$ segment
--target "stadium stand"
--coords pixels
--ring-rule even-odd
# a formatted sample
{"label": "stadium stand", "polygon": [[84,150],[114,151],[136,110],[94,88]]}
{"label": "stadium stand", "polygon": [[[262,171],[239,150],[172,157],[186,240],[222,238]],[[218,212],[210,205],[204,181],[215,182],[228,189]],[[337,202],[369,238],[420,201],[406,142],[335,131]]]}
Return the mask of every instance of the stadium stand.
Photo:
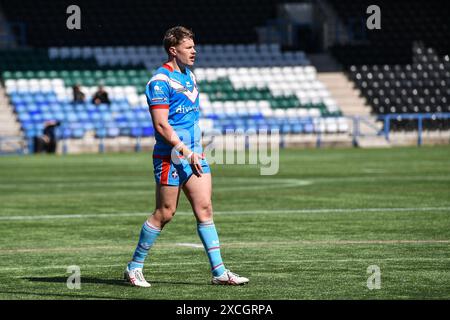
{"label": "stadium stand", "polygon": [[[414,51],[413,63],[404,65],[374,65],[350,66],[350,73],[353,80],[373,107],[373,111],[378,114],[400,113],[433,113],[450,112],[450,65],[448,57],[440,58],[433,49],[422,46],[415,46]],[[431,119],[424,122],[424,128],[430,129],[449,130],[450,126],[448,120],[435,120]],[[399,119],[393,122],[393,129],[415,130],[417,125],[416,121]]]}
{"label": "stadium stand", "polygon": [[75,3],[83,9],[82,14],[83,27],[75,33],[61,26],[66,26],[66,8],[74,3],[68,0],[56,1],[37,1],[25,0],[9,1],[5,0],[0,2],[8,18],[13,21],[23,21],[27,26],[28,44],[34,47],[95,46],[118,46],[153,45],[161,43],[161,35],[170,27],[176,25],[185,25],[195,30],[199,44],[231,44],[253,43],[257,42],[257,34],[254,26],[262,25],[266,20],[274,17],[276,13],[276,5],[282,1],[264,0],[250,0],[246,1],[232,0],[218,0],[213,2],[206,0],[183,0],[183,10],[172,10],[181,3],[176,0],[128,0],[126,3],[120,0],[111,0],[107,2],[99,0],[79,0]]}
{"label": "stadium stand", "polygon": [[[368,32],[364,25],[366,8],[373,3],[369,1],[330,0],[342,20],[350,29],[354,37],[353,42],[334,46],[332,50],[336,57],[347,69],[349,76],[371,106],[374,114],[409,114],[450,112],[450,91],[448,87],[450,80],[450,67],[448,55],[450,51],[450,25],[448,18],[450,11],[449,3],[433,0],[427,1],[425,6],[423,2],[413,1],[378,1],[377,5],[382,9],[382,29]],[[391,130],[417,130],[417,120],[402,119],[401,115],[391,123]],[[436,119],[432,118],[424,121],[424,128],[431,130],[449,130],[449,119]]]}
{"label": "stadium stand", "polygon": [[[365,0],[323,0],[316,3],[328,3],[346,28],[347,41],[335,40],[329,50],[345,70],[354,87],[342,80],[340,70],[334,74],[320,75],[304,50],[306,42],[318,50],[320,40],[314,24],[300,26],[290,35],[305,38],[291,46],[284,44],[285,34],[276,41],[266,39],[256,32],[260,26],[274,26],[287,16],[280,15],[280,6],[290,0],[251,0],[243,2],[235,0],[217,0],[213,5],[207,0],[186,0],[183,4],[184,10],[163,14],[178,4],[173,0],[129,0],[126,5],[121,1],[80,0],[76,3],[82,8],[82,29],[73,31],[66,28],[66,8],[73,3],[65,0],[54,2],[23,0],[10,1],[0,0],[0,9],[9,22],[22,24],[23,28],[15,31],[17,36],[26,36],[26,44],[14,49],[0,50],[0,75],[7,97],[24,137],[30,139],[42,131],[43,123],[48,120],[61,120],[60,136],[66,139],[83,139],[89,136],[98,138],[151,137],[154,133],[144,94],[145,86],[152,73],[166,58],[161,42],[161,36],[168,27],[180,24],[192,28],[196,34],[197,61],[194,69],[201,94],[202,121],[206,132],[224,132],[229,129],[250,130],[276,129],[285,135],[300,134],[304,136],[328,134],[363,135],[370,131],[380,137],[377,117],[391,114],[400,115],[391,122],[390,130],[417,130],[417,121],[402,118],[401,114],[431,114],[450,112],[450,65],[448,55],[450,51],[450,25],[447,20],[450,13],[450,5],[436,0],[430,0],[427,6],[421,6],[415,1],[393,1],[381,0],[377,3],[382,9],[382,31],[365,29],[366,9],[372,2]],[[112,101],[110,105],[95,106],[89,102],[99,84],[104,85]],[[431,117],[423,122],[425,130],[449,130],[449,120]],[[357,125],[349,117],[370,116],[362,101],[366,101],[371,107],[372,114],[365,129],[355,133]],[[72,87],[78,83],[86,96],[86,103],[72,103]],[[317,20],[321,23],[330,19],[328,13]],[[322,14],[320,4],[313,10]],[[317,2],[300,1],[312,5]]]}
{"label": "stadium stand", "polygon": [[[135,66],[144,61],[153,61],[156,68],[158,61],[164,61],[158,47],[106,47],[101,50],[87,47],[79,48],[49,48],[49,61],[57,61],[56,66],[66,63],[85,68],[95,62],[100,68],[93,70],[33,70],[32,66],[26,71],[3,71],[2,76],[6,89],[26,137],[31,138],[41,131],[44,122],[53,119],[64,123],[62,137],[67,138],[82,138],[86,131],[94,130],[96,137],[139,136],[150,136],[154,134],[151,120],[148,114],[144,89],[151,75],[147,69],[117,69],[124,66]],[[310,65],[303,52],[296,52],[287,59],[281,52],[278,46],[259,47],[254,45],[228,45],[230,56],[236,57],[236,52],[256,52],[269,49],[267,56],[272,58],[266,67],[257,66],[249,67],[199,67],[195,70],[201,94],[201,105],[203,117],[209,120],[211,129],[223,132],[229,129],[253,130],[268,129],[277,129],[283,133],[313,133],[318,131],[332,133],[345,132],[349,129],[341,117],[341,112],[325,88],[316,78],[315,68]],[[89,101],[99,82],[104,84],[112,99],[112,104],[96,106],[89,102],[72,104],[72,85],[81,84],[82,91],[86,93],[86,101]],[[212,61],[213,55],[224,47],[211,46],[204,53],[205,61]],[[23,69],[21,52],[15,52],[19,68]],[[126,52],[143,52],[137,61]],[[105,59],[104,53],[110,52],[118,59]],[[319,116],[330,117],[318,123],[314,118]],[[217,64],[227,60],[224,54]],[[238,60],[228,59],[232,61],[236,64]],[[53,67],[52,63],[43,65]],[[122,57],[118,52],[125,52]],[[10,65],[15,65],[10,58]]]}

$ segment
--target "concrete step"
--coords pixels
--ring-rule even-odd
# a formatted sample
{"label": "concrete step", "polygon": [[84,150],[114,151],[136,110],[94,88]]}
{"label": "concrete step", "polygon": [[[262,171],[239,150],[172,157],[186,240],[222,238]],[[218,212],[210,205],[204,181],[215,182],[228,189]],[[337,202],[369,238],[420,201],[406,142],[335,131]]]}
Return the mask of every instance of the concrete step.
{"label": "concrete step", "polygon": [[13,136],[17,135],[17,131],[18,132],[20,131],[16,128],[0,128],[0,134],[4,135]]}
{"label": "concrete step", "polygon": [[17,128],[0,128],[0,133],[10,133],[10,135],[16,135],[18,131]]}
{"label": "concrete step", "polygon": [[[336,93],[343,92],[353,91],[355,88],[351,86],[337,86],[327,85],[327,88],[336,92]],[[328,83],[325,81],[319,80],[323,83]],[[342,81],[340,80],[331,80],[334,81]],[[356,95],[358,95],[358,92],[355,92]]]}
{"label": "concrete step", "polygon": [[20,131],[20,125],[16,124],[12,124],[8,125],[0,125],[0,130],[17,131],[17,132]]}
{"label": "concrete step", "polygon": [[15,118],[13,121],[7,120],[9,121],[0,121],[0,129],[3,128],[19,128],[20,126],[20,124],[19,123],[15,121]]}
{"label": "concrete step", "polygon": [[0,114],[0,123],[16,123],[17,121],[15,115],[11,114],[10,114],[2,113],[4,114]]}
{"label": "concrete step", "polygon": [[374,137],[370,136],[372,137],[359,137],[357,143],[359,147],[364,148],[389,148],[392,146],[391,145],[385,138],[380,136]]}
{"label": "concrete step", "polygon": [[335,100],[341,108],[345,108],[346,111],[358,111],[358,109],[361,113],[361,115],[366,115],[368,111],[370,113],[371,108],[366,108],[366,105],[363,103],[350,103],[337,99]]}
{"label": "concrete step", "polygon": [[341,110],[345,109],[345,114],[350,113],[362,116],[370,116],[370,114],[371,110],[369,108],[365,109],[361,109],[360,107],[348,107],[347,105],[338,102],[339,107],[340,105]]}
{"label": "concrete step", "polygon": [[371,115],[371,108],[367,104],[366,98],[361,97],[360,92],[346,76],[342,73],[326,73],[317,75],[318,80],[322,82],[330,92],[331,96],[337,103],[344,115],[351,116],[363,116],[369,124],[368,124],[363,121],[360,122],[359,131],[362,134],[366,136],[361,139],[361,146],[387,147],[388,143],[378,138],[375,134],[381,129]]}
{"label": "concrete step", "polygon": [[13,114],[11,110],[6,111],[6,109],[4,112],[0,111],[0,121],[1,123],[2,119],[6,119],[9,120],[14,119],[14,120],[16,119],[15,114]]}
{"label": "concrete step", "polygon": [[[348,87],[352,88],[354,87],[353,83],[349,83],[345,77],[338,77],[332,76],[334,77],[328,77],[319,75],[321,81],[328,81],[330,82],[330,86],[336,88],[342,87],[346,88]],[[339,81],[337,82],[331,82],[333,81]]]}
{"label": "concrete step", "polygon": [[353,84],[346,76],[343,72],[330,72],[328,73],[318,73],[317,79],[323,83],[329,91],[332,97],[337,103],[341,109],[344,115],[354,115],[369,116],[371,109],[366,107],[367,103],[365,98],[361,97],[360,91],[355,88]]}
{"label": "concrete step", "polygon": [[0,109],[0,122],[2,118],[3,119],[14,119],[16,118],[14,113],[12,113],[12,110],[5,110],[1,111]]}
{"label": "concrete step", "polygon": [[366,101],[362,100],[345,100],[337,98],[336,101],[342,103],[340,104],[345,104],[348,109],[357,108],[364,108],[369,105],[367,105]]}
{"label": "concrete step", "polygon": [[16,137],[18,141],[22,140],[22,134],[20,125],[17,121],[16,115],[15,115],[12,107],[9,102],[9,101],[6,97],[6,93],[4,87],[0,86],[0,136]]}
{"label": "concrete step", "polygon": [[340,90],[332,89],[328,88],[328,90],[332,90],[333,92],[333,96],[336,98],[351,98],[361,100],[365,100],[365,98],[358,95],[357,92],[353,92],[353,90],[351,89],[342,89],[344,90],[338,89]]}
{"label": "concrete step", "polygon": [[333,96],[334,100],[336,100],[336,101],[346,105],[346,106],[350,108],[355,107],[355,108],[367,105],[365,100],[350,97],[348,98],[341,98]]}
{"label": "concrete step", "polygon": [[[346,110],[346,111],[345,115],[352,116],[360,116],[362,115],[360,110]],[[369,111],[368,110],[366,115],[363,116],[367,116],[369,115]]]}

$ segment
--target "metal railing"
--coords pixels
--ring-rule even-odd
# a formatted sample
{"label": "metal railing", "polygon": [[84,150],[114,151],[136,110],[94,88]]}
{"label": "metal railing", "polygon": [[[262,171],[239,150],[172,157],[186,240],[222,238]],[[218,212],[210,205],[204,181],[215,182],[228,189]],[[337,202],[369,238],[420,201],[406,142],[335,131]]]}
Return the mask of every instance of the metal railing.
{"label": "metal railing", "polygon": [[15,154],[25,154],[29,152],[29,149],[25,142],[21,137],[13,136],[0,136],[0,155]]}
{"label": "metal railing", "polygon": [[[307,117],[314,125],[315,128],[309,132],[298,133],[298,135],[315,135],[317,148],[321,147],[325,136],[329,134],[339,134],[348,135],[352,142],[353,146],[358,147],[360,138],[369,137],[382,137],[389,143],[392,125],[391,121],[413,120],[417,120],[417,146],[423,145],[423,135],[424,129],[423,120],[450,120],[450,113],[424,113],[422,114],[396,114],[378,115],[375,119],[384,126],[376,126],[373,121],[374,118],[359,116],[341,116],[346,119],[348,127],[346,131],[338,130],[327,131],[325,124],[326,117]],[[24,140],[17,137],[0,137],[0,154],[5,153],[2,147],[9,143],[9,145],[14,142],[17,144],[20,139],[23,143],[23,148],[16,148],[16,153],[24,154],[33,152],[34,148],[34,142],[32,137]],[[95,139],[98,141],[98,152],[101,153],[105,152],[105,139],[114,139],[102,134]],[[141,139],[145,137],[142,135],[132,136],[135,140],[133,148],[137,153],[142,150]],[[64,137],[58,139],[62,146],[62,150],[63,154],[69,153],[68,138]],[[284,133],[280,133],[282,148],[285,136],[293,133]],[[361,129],[362,125],[367,127],[364,133]],[[64,123],[59,129],[64,130]]]}
{"label": "metal railing", "polygon": [[450,119],[450,113],[434,113],[412,114],[399,114],[392,114],[382,115],[378,116],[378,120],[380,120],[384,122],[383,134],[388,142],[390,141],[391,121],[394,120],[398,121],[407,120],[417,120],[417,145],[421,147],[423,140],[423,120],[429,119],[434,120],[440,119],[444,120],[446,119]]}

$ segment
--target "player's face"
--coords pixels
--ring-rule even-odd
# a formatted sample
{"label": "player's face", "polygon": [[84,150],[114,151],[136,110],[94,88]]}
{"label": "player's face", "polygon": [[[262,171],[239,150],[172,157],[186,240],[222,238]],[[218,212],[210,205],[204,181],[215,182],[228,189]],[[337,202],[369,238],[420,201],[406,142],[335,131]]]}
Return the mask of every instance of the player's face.
{"label": "player's face", "polygon": [[193,40],[188,38],[185,38],[179,45],[175,47],[176,51],[176,56],[179,61],[183,64],[188,66],[192,66],[194,64],[196,51],[194,47],[195,45]]}

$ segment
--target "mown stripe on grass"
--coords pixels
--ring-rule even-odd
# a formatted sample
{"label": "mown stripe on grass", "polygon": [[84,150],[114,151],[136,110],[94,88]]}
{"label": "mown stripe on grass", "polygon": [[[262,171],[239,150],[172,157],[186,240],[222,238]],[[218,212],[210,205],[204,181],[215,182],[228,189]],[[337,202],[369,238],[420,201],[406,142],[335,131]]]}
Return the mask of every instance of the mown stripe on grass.
{"label": "mown stripe on grass", "polygon": [[[395,261],[402,262],[400,261],[427,262],[450,261],[450,257],[428,258],[414,257],[410,258],[404,257],[396,257],[394,258],[359,258],[337,259],[329,258],[331,259],[309,259],[287,260],[280,260],[280,259],[268,261],[255,260],[239,261],[234,261],[230,263],[234,266],[241,265],[248,265],[283,264],[323,263],[326,262],[332,263],[365,262],[378,262],[376,263],[391,261]],[[66,270],[69,265],[52,265],[50,266],[24,266],[0,268],[0,272],[6,272],[26,270],[62,269]],[[152,262],[151,265],[156,266],[173,267],[179,269],[180,266],[187,265],[205,265],[205,261],[195,261],[191,262],[185,261],[177,261],[175,262]],[[88,269],[109,268],[124,268],[126,264],[99,264],[101,265],[93,264],[86,265],[81,263],[79,267],[84,270]]]}
{"label": "mown stripe on grass", "polygon": [[[288,213],[286,214],[295,213],[341,213],[364,212],[410,212],[433,211],[450,211],[450,207],[399,207],[397,208],[334,208],[312,209],[295,209],[261,210],[224,211],[215,211],[214,215],[227,215],[231,214],[242,215],[263,214],[272,213],[279,214]],[[142,216],[149,215],[151,212],[135,212],[133,213],[93,213],[71,214],[39,215],[0,216],[0,221],[19,220],[36,220],[69,219],[96,218],[109,218],[129,216]],[[191,215],[192,211],[177,211],[176,215]]]}
{"label": "mown stripe on grass", "polygon": [[[400,245],[435,244],[450,244],[450,240],[440,240],[434,239],[420,240],[404,240],[390,239],[388,240],[304,240],[282,241],[268,241],[246,242],[230,242],[225,244],[221,244],[221,248],[244,248],[264,246],[265,249],[272,248],[301,245],[333,245],[337,246],[344,245]],[[64,247],[52,247],[9,249],[0,249],[0,255],[24,253],[67,253],[71,252],[102,251],[106,250],[110,251],[114,250],[118,251],[119,250],[129,251],[135,248],[133,245],[124,245],[122,246],[104,246]],[[185,243],[156,243],[154,247],[161,249],[170,249],[183,247],[188,248],[204,248],[200,243],[196,244],[190,243],[188,247]]]}

